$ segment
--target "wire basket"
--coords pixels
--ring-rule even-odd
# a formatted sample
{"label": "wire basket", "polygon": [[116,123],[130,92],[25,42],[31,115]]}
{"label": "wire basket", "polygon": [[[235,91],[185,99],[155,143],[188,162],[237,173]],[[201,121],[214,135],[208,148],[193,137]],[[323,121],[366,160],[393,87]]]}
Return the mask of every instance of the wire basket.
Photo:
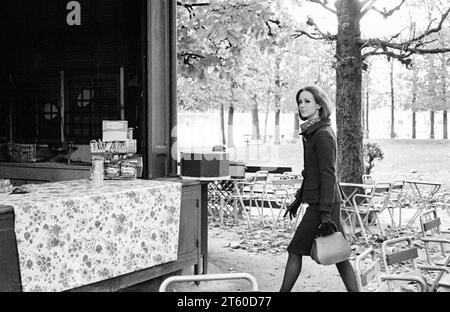
{"label": "wire basket", "polygon": [[8,153],[10,160],[17,162],[21,162],[28,163],[36,162],[36,144],[25,144],[9,143],[8,146]]}

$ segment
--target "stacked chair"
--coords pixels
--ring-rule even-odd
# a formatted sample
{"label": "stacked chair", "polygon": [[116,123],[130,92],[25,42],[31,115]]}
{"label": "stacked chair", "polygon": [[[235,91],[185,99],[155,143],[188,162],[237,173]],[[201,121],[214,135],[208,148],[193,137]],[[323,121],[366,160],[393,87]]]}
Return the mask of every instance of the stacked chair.
{"label": "stacked chair", "polygon": [[[357,224],[351,224],[352,231],[356,232],[356,227],[359,225],[362,235],[367,245],[369,242],[367,234],[370,226],[376,223],[380,230],[382,237],[386,237],[386,234],[380,220],[379,216],[387,207],[389,203],[390,189],[390,183],[375,183],[371,190],[368,194],[357,194],[352,197],[353,206],[344,208],[347,212],[351,212],[356,215]],[[374,215],[375,219],[372,219]]]}
{"label": "stacked chair", "polygon": [[[375,249],[377,245],[368,246],[364,251],[355,258],[354,264],[358,287],[360,291],[386,291],[390,292],[403,291],[436,292],[450,292],[450,287],[450,242],[450,231],[445,231],[441,229],[442,222],[437,213],[437,208],[446,208],[447,203],[445,196],[439,201],[441,205],[430,205],[420,216],[421,233],[420,237],[405,236],[401,237],[398,229],[402,226],[401,219],[402,213],[401,209],[405,206],[406,198],[404,194],[404,181],[394,181],[390,183],[376,183],[371,176],[363,176],[363,183],[373,184],[373,189],[362,194],[355,194],[352,199],[353,207],[345,207],[345,209],[352,209],[360,226],[361,234],[369,245],[367,234],[369,228],[375,220],[384,239],[378,252]],[[378,215],[386,209],[389,213],[392,225],[396,232],[396,237],[390,239],[386,236]],[[421,262],[419,256],[419,249],[424,247],[426,258]],[[398,224],[394,220],[394,216],[398,211]],[[372,210],[375,214],[371,220],[369,214]]]}
{"label": "stacked chair", "polygon": [[[413,245],[413,241],[411,237],[399,237],[390,240],[384,241],[381,248],[381,253],[386,274],[391,274],[392,269],[393,270],[401,264],[402,270],[407,269],[403,276],[415,276],[421,278],[428,283],[427,291],[433,292],[436,291],[450,291],[450,286],[446,281],[450,275],[450,268],[444,266],[432,265],[417,265],[418,253],[418,248]],[[392,292],[395,286],[405,286],[400,283],[392,282],[388,282],[388,290]],[[434,278],[432,274],[425,275],[425,273],[434,272],[439,272]],[[445,280],[443,278],[445,274]]]}
{"label": "stacked chair", "polygon": [[268,171],[257,171],[250,181],[241,181],[235,184],[234,194],[228,198],[234,202],[234,211],[237,212],[237,203],[240,204],[242,213],[244,214],[248,221],[250,229],[252,228],[251,217],[253,209],[256,209],[262,224],[265,225],[263,211],[265,202],[267,202],[271,212],[273,220],[275,221],[275,217],[269,197],[267,188],[269,175]]}
{"label": "stacked chair", "polygon": [[421,238],[425,245],[426,254],[428,263],[431,264],[435,262],[431,256],[431,249],[432,245],[436,244],[440,246],[441,255],[444,259],[445,264],[443,263],[441,264],[448,266],[450,261],[450,256],[447,256],[446,251],[446,245],[450,246],[450,231],[440,230],[441,220],[438,216],[436,208],[433,208],[421,214],[420,219],[421,228],[422,232],[422,238]]}
{"label": "stacked chair", "polygon": [[402,287],[394,288],[392,284],[395,282],[400,283],[412,283],[416,285],[416,290],[420,292],[424,292],[428,291],[428,286],[426,282],[422,277],[414,276],[408,276],[397,274],[383,274],[381,268],[381,259],[377,256],[373,247],[369,247],[356,258],[355,263],[355,273],[359,292],[378,292],[397,291],[401,291]]}
{"label": "stacked chair", "polygon": [[[280,220],[286,211],[287,207],[295,200],[295,196],[298,190],[301,186],[303,179],[301,174],[290,173],[286,173],[282,175],[276,176],[272,179],[273,191],[273,198],[275,202],[279,207],[279,210],[277,215],[272,229],[275,230],[277,227]],[[295,226],[300,218],[303,214],[304,206],[302,205],[298,209],[296,218],[289,223],[289,226],[291,230],[295,228]]]}
{"label": "stacked chair", "polygon": [[[402,180],[396,180],[398,181],[393,181],[391,184],[390,195],[388,207],[387,207],[392,217],[392,224],[398,234],[398,228],[402,228],[401,212],[403,206],[404,206],[406,198],[402,195],[404,195],[403,190],[404,190],[405,182]],[[398,211],[398,224],[396,225],[393,218],[394,218],[395,212],[397,209]]]}

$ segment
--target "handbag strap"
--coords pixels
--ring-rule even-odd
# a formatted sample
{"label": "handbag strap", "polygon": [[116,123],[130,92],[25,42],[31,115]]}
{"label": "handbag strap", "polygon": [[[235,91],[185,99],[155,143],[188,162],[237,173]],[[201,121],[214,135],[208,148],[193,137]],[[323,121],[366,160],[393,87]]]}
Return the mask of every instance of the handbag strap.
{"label": "handbag strap", "polygon": [[[319,225],[317,236],[318,237],[329,235],[335,232],[338,232],[338,228],[336,224],[332,221],[325,223]],[[333,231],[334,232],[330,232],[325,235],[323,235],[324,227],[327,227],[324,229],[330,230],[330,226]]]}

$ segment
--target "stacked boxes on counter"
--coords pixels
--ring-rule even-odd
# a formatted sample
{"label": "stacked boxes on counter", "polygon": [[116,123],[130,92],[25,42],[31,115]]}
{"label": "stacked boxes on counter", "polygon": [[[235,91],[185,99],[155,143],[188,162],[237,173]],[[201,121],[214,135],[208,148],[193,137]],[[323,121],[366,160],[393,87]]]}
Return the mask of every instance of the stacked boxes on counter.
{"label": "stacked boxes on counter", "polygon": [[128,121],[103,121],[103,140],[92,140],[90,143],[91,154],[93,164],[98,158],[103,159],[104,165],[104,179],[134,179],[142,176],[142,158],[135,155],[137,151],[137,146],[136,141],[132,137],[132,129],[128,127]]}

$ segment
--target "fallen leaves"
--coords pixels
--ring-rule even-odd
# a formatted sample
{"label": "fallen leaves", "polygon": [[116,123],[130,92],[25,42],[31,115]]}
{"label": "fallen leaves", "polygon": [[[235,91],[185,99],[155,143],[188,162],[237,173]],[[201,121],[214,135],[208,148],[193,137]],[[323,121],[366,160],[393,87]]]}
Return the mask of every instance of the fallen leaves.
{"label": "fallen leaves", "polygon": [[273,221],[269,217],[264,219],[264,225],[258,224],[255,220],[253,229],[250,229],[247,223],[242,221],[236,224],[232,221],[224,220],[223,224],[213,219],[210,220],[210,227],[216,228],[219,227],[225,230],[235,231],[238,234],[239,240],[227,243],[227,247],[234,250],[239,249],[247,250],[249,252],[256,253],[267,252],[265,253],[275,254],[284,253],[293,235],[294,231],[288,229],[280,222],[277,228],[273,229]]}

